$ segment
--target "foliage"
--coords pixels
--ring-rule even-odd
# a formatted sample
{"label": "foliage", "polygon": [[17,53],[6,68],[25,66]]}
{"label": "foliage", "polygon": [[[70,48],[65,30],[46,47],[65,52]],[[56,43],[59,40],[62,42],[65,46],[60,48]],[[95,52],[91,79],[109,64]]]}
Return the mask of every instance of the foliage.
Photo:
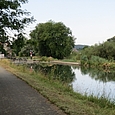
{"label": "foliage", "polygon": [[34,44],[36,43],[30,39],[28,40],[26,40],[26,42],[23,48],[22,47],[20,53],[19,51],[19,56],[23,56],[21,57],[25,56],[23,57],[28,56],[26,57],[30,56],[30,51],[32,51],[32,54],[35,55]]}
{"label": "foliage", "polygon": [[0,53],[6,54],[6,51],[5,51],[3,46],[4,45],[0,44]]}
{"label": "foliage", "polygon": [[28,57],[30,53],[31,48],[30,50],[31,47],[28,45],[27,45],[23,47],[19,53],[20,58],[21,57],[26,57],[24,56]]}
{"label": "foliage", "polygon": [[0,0],[0,42],[2,42],[3,43],[8,41],[9,35],[11,35],[11,33],[10,31],[15,31],[13,32],[12,33],[12,34],[15,33],[14,35],[16,35],[16,31],[18,35],[19,32],[19,34],[22,33],[23,30],[25,26],[31,22],[35,21],[34,20],[33,17],[29,17],[30,13],[25,10],[23,10],[21,9],[21,5],[26,3],[29,1],[27,0]]}
{"label": "foliage", "polygon": [[115,52],[114,54],[115,48],[115,37],[112,38],[108,39],[107,41],[101,44],[96,44],[93,46],[86,48],[83,50],[82,49],[82,54],[85,54],[83,55],[87,54],[89,56],[93,56],[91,55],[98,56],[104,58],[108,60],[112,60],[110,61],[115,60]]}
{"label": "foliage", "polygon": [[108,64],[110,63],[108,63],[109,61],[103,58],[96,56],[91,55],[93,56],[83,55],[81,55],[81,59],[80,62],[81,60],[81,65],[84,66],[92,67],[96,67],[109,68]]}
{"label": "foliage", "polygon": [[66,60],[70,61],[75,62],[77,61],[77,63],[79,59],[80,61],[81,52],[80,54],[80,50],[79,52],[73,51],[72,51],[70,55],[63,60],[64,61],[68,61]]}
{"label": "foliage", "polygon": [[22,35],[20,35],[22,34],[18,35],[17,39],[15,39],[12,43],[11,49],[12,48],[14,53],[15,53],[18,57],[19,53],[24,46],[26,42],[26,38]]}
{"label": "foliage", "polygon": [[36,26],[35,30],[33,30],[30,34],[31,38],[35,41],[36,41],[36,49],[39,53],[40,56],[46,56],[50,57],[50,56],[54,58],[62,59],[70,54],[74,46],[74,42],[75,38],[72,35],[72,34],[71,30],[67,27],[61,22],[56,23],[52,21],[49,21],[45,23],[41,23]]}
{"label": "foliage", "polygon": [[111,41],[115,42],[115,35],[114,37],[107,39],[107,41]]}

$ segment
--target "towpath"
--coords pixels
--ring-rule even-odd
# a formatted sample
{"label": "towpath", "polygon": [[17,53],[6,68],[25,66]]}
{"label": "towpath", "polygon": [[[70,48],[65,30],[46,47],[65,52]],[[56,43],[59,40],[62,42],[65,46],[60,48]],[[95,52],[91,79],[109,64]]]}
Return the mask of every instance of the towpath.
{"label": "towpath", "polygon": [[38,92],[23,81],[18,78],[9,72],[4,69],[5,68],[0,67],[0,115],[66,115],[54,105],[49,102],[48,100],[38,93]]}

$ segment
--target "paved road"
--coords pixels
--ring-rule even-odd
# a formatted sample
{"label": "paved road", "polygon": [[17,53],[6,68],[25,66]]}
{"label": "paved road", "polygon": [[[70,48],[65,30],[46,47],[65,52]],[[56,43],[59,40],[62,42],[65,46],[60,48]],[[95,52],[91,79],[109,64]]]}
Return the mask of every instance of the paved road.
{"label": "paved road", "polygon": [[64,113],[55,106],[51,104],[48,100],[39,94],[36,90],[32,88],[27,84],[23,81],[18,78],[10,73],[11,72],[8,72],[4,69],[1,66],[0,68],[0,115],[65,115]]}

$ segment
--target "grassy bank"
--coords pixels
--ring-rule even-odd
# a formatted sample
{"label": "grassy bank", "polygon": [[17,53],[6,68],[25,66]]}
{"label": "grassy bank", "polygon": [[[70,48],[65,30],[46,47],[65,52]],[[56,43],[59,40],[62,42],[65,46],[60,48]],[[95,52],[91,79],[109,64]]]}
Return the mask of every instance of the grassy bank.
{"label": "grassy bank", "polygon": [[91,96],[89,97],[80,95],[82,94],[74,93],[72,90],[72,89],[65,84],[60,83],[59,81],[51,80],[50,80],[45,77],[40,73],[36,73],[30,69],[28,69],[24,66],[17,66],[12,64],[7,60],[1,60],[0,63],[1,67],[2,66],[13,73],[17,76],[25,81],[30,85],[36,89],[44,96],[49,100],[56,105],[66,113],[69,115],[115,115],[115,105],[111,103],[107,100],[102,97],[101,99],[96,98],[96,97]]}

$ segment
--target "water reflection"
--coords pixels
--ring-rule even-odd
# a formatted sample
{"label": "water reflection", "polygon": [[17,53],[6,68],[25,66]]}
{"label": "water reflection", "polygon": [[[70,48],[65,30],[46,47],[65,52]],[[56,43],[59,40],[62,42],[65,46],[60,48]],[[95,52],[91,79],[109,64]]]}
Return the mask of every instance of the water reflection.
{"label": "water reflection", "polygon": [[93,69],[89,68],[91,69],[82,68],[78,69],[77,68],[72,70],[74,71],[72,72],[75,72],[75,76],[77,80],[74,80],[72,83],[74,91],[77,92],[84,94],[97,96],[100,97],[102,96],[109,99],[113,101],[115,101],[115,76],[114,78],[115,72],[113,71],[109,72],[105,71],[100,71],[97,69]]}
{"label": "water reflection", "polygon": [[95,68],[85,68],[81,67],[81,73],[84,75],[89,74],[89,76],[93,79],[98,80],[102,82],[106,82],[104,83],[111,81],[115,81],[115,71],[99,70],[98,68],[93,69]]}
{"label": "water reflection", "polygon": [[36,64],[32,65],[28,65],[36,72],[42,72],[42,74],[50,79],[62,81],[60,82],[64,83],[71,84],[74,91],[83,94],[98,96],[98,97],[103,96],[113,101],[114,101],[115,97],[115,71],[101,71],[97,69],[93,69],[89,68],[90,69],[85,68],[81,68],[77,66],[59,65],[52,65],[44,64],[38,65],[40,64]]}
{"label": "water reflection", "polygon": [[58,80],[64,83],[68,83],[68,84],[72,82],[73,80],[74,78],[75,80],[75,76],[74,72],[73,72],[71,67],[67,65],[63,66],[64,65],[52,65],[44,64],[38,65],[40,64],[35,64],[30,66],[31,67],[32,66],[32,69],[33,67],[35,72],[40,72],[50,79],[57,80]]}

